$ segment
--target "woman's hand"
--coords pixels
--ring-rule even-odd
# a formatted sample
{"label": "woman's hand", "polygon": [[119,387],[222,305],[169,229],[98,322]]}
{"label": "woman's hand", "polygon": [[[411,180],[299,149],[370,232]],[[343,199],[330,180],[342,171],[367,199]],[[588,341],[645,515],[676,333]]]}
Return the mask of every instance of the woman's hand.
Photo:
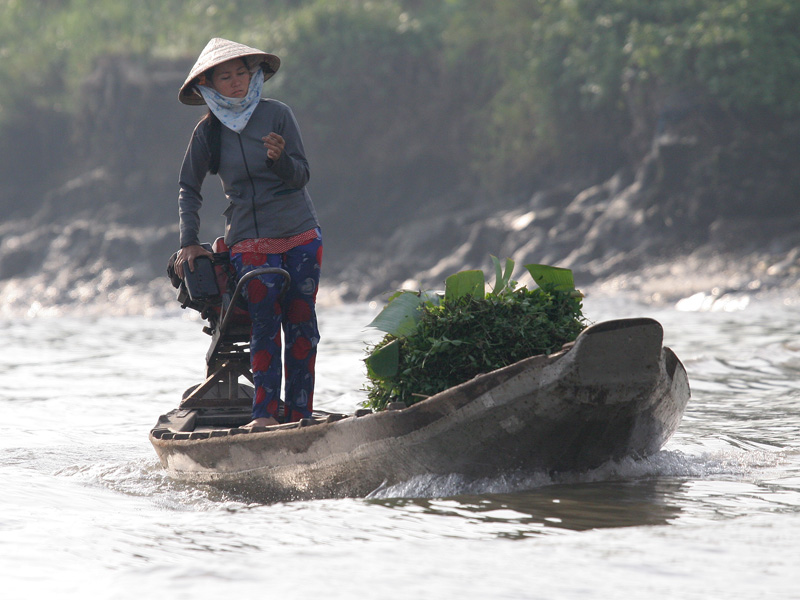
{"label": "woman's hand", "polygon": [[276,162],[282,154],[285,144],[284,138],[276,133],[272,132],[262,138],[264,146],[267,150],[267,157]]}
{"label": "woman's hand", "polygon": [[195,259],[202,256],[212,257],[213,253],[198,245],[192,245],[181,248],[177,255],[175,262],[175,272],[182,280],[184,277],[184,264],[188,263],[189,270],[193,272]]}

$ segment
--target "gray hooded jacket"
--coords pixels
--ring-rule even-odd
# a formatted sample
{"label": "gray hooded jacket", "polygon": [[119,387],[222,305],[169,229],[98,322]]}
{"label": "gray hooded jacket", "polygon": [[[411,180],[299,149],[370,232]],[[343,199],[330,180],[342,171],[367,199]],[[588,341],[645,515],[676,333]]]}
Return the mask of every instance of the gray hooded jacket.
{"label": "gray hooded jacket", "polygon": [[[226,218],[225,241],[229,248],[241,240],[256,238],[287,238],[319,226],[315,208],[305,187],[310,177],[309,169],[298,125],[290,108],[281,102],[262,98],[243,131],[239,135],[226,127],[221,126],[221,153],[218,173],[229,205],[223,214]],[[209,167],[211,154],[208,139],[208,120],[202,120],[195,128],[181,167],[179,185],[180,247],[201,243],[198,238],[200,223],[199,211],[202,204],[201,188]],[[286,141],[283,153],[276,162],[269,159],[261,138],[272,132],[280,134]]]}

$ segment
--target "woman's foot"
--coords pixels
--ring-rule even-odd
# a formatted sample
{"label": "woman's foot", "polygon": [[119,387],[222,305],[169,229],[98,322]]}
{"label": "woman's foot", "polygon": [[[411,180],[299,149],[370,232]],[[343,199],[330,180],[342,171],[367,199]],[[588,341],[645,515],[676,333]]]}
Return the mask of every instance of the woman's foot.
{"label": "woman's foot", "polygon": [[279,424],[277,420],[271,417],[260,417],[253,420],[247,424],[242,427],[246,428],[263,427],[270,426]]}

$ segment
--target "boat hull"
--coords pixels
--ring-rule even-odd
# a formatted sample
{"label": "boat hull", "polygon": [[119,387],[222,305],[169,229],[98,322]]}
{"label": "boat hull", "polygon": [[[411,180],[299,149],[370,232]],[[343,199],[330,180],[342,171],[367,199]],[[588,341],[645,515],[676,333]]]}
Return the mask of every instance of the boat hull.
{"label": "boat hull", "polygon": [[323,422],[249,432],[235,428],[206,432],[173,432],[157,425],[149,436],[165,469],[174,478],[189,481],[225,483],[258,495],[265,500],[274,500],[365,496],[382,486],[400,483],[420,475],[460,474],[471,477],[492,477],[517,471],[583,471],[626,456],[643,457],[657,452],[677,429],[691,392],[684,367],[671,350],[662,346],[662,327],[653,319],[628,319],[601,323],[585,329],[570,348],[550,356],[536,356],[479,377],[406,408],[343,418],[332,416]]}

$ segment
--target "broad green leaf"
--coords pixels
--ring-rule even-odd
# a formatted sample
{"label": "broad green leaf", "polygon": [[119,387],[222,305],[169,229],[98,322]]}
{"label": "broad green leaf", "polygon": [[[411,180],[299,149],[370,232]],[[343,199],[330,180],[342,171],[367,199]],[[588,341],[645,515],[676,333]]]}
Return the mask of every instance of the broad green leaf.
{"label": "broad green leaf", "polygon": [[422,304],[429,302],[437,306],[439,300],[437,295],[433,292],[421,292],[403,291],[393,295],[386,307],[378,314],[368,326],[375,328],[398,337],[410,335],[415,331],[420,315],[419,310]]}
{"label": "broad green leaf", "polygon": [[467,270],[455,274],[448,277],[445,281],[445,298],[449,300],[455,300],[468,295],[478,298],[485,298],[485,280],[483,272],[479,270]]}
{"label": "broad green leaf", "polygon": [[500,261],[497,257],[490,255],[495,267],[495,284],[492,293],[496,295],[500,295],[506,291],[508,291],[510,280],[515,262],[511,259],[506,257],[505,269],[504,273]]}
{"label": "broad green leaf", "polygon": [[500,283],[502,280],[502,268],[499,259],[493,255],[489,255],[492,261],[495,269],[495,284],[493,292],[497,293]]}
{"label": "broad green leaf", "polygon": [[537,264],[529,264],[524,266],[531,275],[535,282],[541,287],[549,284],[554,286],[558,290],[575,290],[573,275],[572,271],[569,269]]}
{"label": "broad green leaf", "polygon": [[393,377],[397,374],[399,365],[399,350],[400,344],[397,338],[387,344],[373,351],[365,360],[368,372],[371,377],[384,380]]}

